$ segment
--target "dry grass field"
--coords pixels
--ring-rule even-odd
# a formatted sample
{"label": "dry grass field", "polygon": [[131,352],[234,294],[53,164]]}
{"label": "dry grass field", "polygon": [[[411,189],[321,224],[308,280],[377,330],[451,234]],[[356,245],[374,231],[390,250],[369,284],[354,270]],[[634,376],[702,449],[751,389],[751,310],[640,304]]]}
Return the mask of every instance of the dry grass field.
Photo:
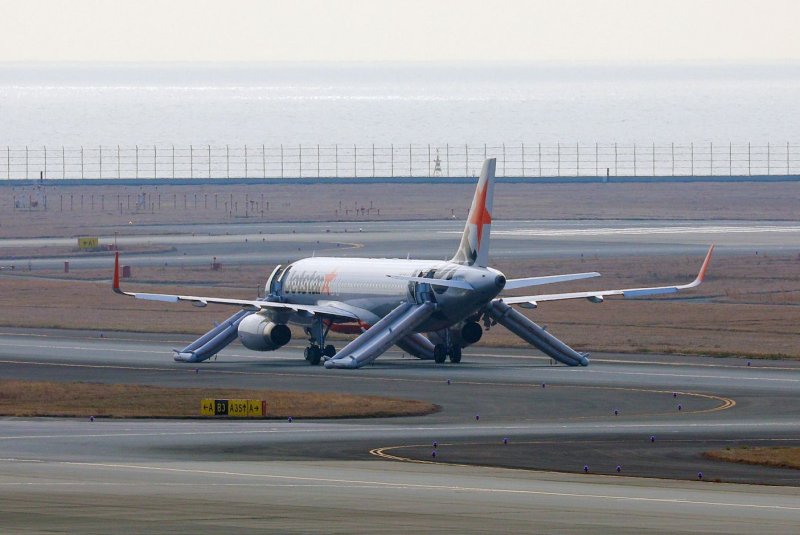
{"label": "dry grass field", "polygon": [[[744,257],[714,257],[705,285],[679,296],[636,300],[610,299],[600,305],[582,301],[544,303],[536,310],[524,312],[579,350],[670,353],[772,358],[800,358],[800,256],[767,256],[761,255]],[[0,273],[0,326],[176,333],[201,333],[234,311],[221,305],[199,309],[188,305],[137,301],[111,293],[109,271],[86,271],[69,273],[36,271],[34,278],[24,272]],[[511,277],[533,274],[599,270],[603,278],[552,286],[561,290],[654,285],[693,279],[702,258],[686,257],[629,257],[618,259],[552,260],[498,263],[497,267]],[[272,266],[254,270],[250,267],[224,266],[222,270],[171,267],[137,268],[132,279],[124,284],[137,291],[197,293],[196,285],[202,285],[204,293],[223,296],[251,298],[262,285]],[[486,334],[478,346],[525,346],[520,340],[498,326]]]}
{"label": "dry grass field", "polygon": [[267,401],[267,418],[344,418],[405,416],[429,414],[439,409],[436,405],[422,401],[344,394],[258,390],[192,388],[171,388],[137,385],[106,384],[78,382],[68,383],[0,380],[0,415],[22,417],[49,416],[73,417],[154,418],[186,418],[199,417],[201,399],[259,399]]}
{"label": "dry grass field", "polygon": [[704,456],[709,459],[740,463],[787,468],[800,469],[800,448],[796,447],[751,447],[744,446],[740,447],[705,452]]}

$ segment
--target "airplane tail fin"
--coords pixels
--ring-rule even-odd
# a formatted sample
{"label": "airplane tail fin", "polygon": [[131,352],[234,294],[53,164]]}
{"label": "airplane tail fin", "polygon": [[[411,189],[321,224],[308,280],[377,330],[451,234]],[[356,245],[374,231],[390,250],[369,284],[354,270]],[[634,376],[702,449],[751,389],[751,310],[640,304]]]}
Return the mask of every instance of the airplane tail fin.
{"label": "airplane tail fin", "polygon": [[472,266],[487,267],[488,263],[488,255],[490,240],[491,216],[496,163],[496,158],[485,159],[459,247],[451,262]]}

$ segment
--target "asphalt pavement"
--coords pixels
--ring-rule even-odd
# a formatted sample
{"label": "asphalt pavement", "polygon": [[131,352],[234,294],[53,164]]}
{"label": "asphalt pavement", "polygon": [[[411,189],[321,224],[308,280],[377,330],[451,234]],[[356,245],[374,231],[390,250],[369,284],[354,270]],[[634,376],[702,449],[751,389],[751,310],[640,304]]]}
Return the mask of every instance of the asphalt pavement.
{"label": "asphalt pavement", "polygon": [[796,470],[724,463],[704,459],[703,451],[741,445],[800,445],[800,363],[651,355],[594,355],[588,368],[555,366],[532,350],[471,347],[459,365],[419,361],[394,350],[361,370],[331,370],[307,365],[296,344],[273,353],[255,354],[233,344],[214,361],[198,364],[173,363],[169,349],[185,345],[187,338],[115,333],[3,330],[0,334],[0,370],[4,378],[311,391],[341,391],[421,399],[439,404],[441,411],[424,417],[340,420],[248,421],[191,420],[25,419],[0,419],[0,526],[5,531],[138,532],[247,532],[265,530],[286,532],[513,531],[623,532],[632,531],[753,533],[793,532],[800,521],[800,476]]}

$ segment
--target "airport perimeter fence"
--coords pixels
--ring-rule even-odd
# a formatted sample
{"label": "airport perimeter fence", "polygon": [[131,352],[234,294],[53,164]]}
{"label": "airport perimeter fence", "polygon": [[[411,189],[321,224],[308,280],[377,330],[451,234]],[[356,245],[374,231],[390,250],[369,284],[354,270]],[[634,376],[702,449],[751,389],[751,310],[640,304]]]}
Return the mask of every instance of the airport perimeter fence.
{"label": "airport perimeter fence", "polygon": [[449,144],[363,145],[334,145],[151,146],[6,147],[0,150],[0,179],[118,179],[237,179],[409,177],[471,177],[477,175],[485,157],[497,157],[497,176],[530,178],[545,177],[568,177],[775,176],[800,174],[800,144],[787,143],[745,144],[684,143],[656,144],[579,143],[565,144],[516,143],[512,144],[453,145]]}

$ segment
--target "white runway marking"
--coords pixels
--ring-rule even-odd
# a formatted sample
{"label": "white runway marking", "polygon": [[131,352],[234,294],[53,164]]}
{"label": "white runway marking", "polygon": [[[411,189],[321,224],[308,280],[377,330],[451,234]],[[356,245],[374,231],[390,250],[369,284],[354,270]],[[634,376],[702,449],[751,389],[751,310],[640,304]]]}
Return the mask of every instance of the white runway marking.
{"label": "white runway marking", "polygon": [[[605,431],[614,430],[664,429],[681,430],[699,429],[706,430],[714,428],[729,429],[753,429],[772,426],[775,422],[712,422],[690,423],[635,423],[621,424],[603,423],[591,424],[570,422],[572,423],[537,423],[526,425],[515,425],[479,426],[483,432],[520,431],[535,432],[557,430],[583,431],[596,429]],[[182,431],[172,429],[164,431],[137,432],[125,431],[121,432],[25,435],[16,435],[0,436],[0,440],[82,439],[93,438],[156,437],[234,435],[283,434],[324,433],[330,426],[323,424],[309,428],[300,429],[290,424],[283,428],[272,427],[265,429],[236,430],[228,428],[222,430]],[[341,424],[341,428],[346,428],[349,433],[368,432],[372,433],[445,432],[453,432],[476,431],[476,426],[452,426],[444,424],[439,426],[360,426]],[[786,429],[794,427],[800,429],[800,421],[783,423]],[[12,459],[0,459],[0,461],[7,461]]]}
{"label": "white runway marking", "polygon": [[[770,225],[748,226],[715,226],[710,226],[621,227],[584,228],[562,229],[546,229],[524,228],[505,230],[492,229],[492,236],[501,238],[506,237],[576,237],[599,236],[644,235],[718,234],[737,234],[748,233],[752,234],[771,233],[800,233],[800,226],[774,226]],[[442,234],[461,234],[461,231],[438,231]]]}
{"label": "white runway marking", "polygon": [[[251,478],[268,480],[310,482],[350,488],[354,486],[383,489],[445,491],[460,493],[501,494],[590,499],[604,501],[653,503],[703,506],[709,507],[795,511],[800,511],[800,505],[796,506],[769,504],[741,503],[673,498],[646,497],[620,494],[603,494],[572,492],[562,492],[482,486],[439,485],[433,484],[413,483],[320,477],[292,476],[278,474],[238,472],[219,470],[207,470],[128,464],[76,462],[66,461],[44,461],[37,459],[10,459],[5,462],[25,463],[29,462],[102,469],[123,470],[216,476]],[[637,487],[632,489],[632,493],[641,493],[644,489]]]}

